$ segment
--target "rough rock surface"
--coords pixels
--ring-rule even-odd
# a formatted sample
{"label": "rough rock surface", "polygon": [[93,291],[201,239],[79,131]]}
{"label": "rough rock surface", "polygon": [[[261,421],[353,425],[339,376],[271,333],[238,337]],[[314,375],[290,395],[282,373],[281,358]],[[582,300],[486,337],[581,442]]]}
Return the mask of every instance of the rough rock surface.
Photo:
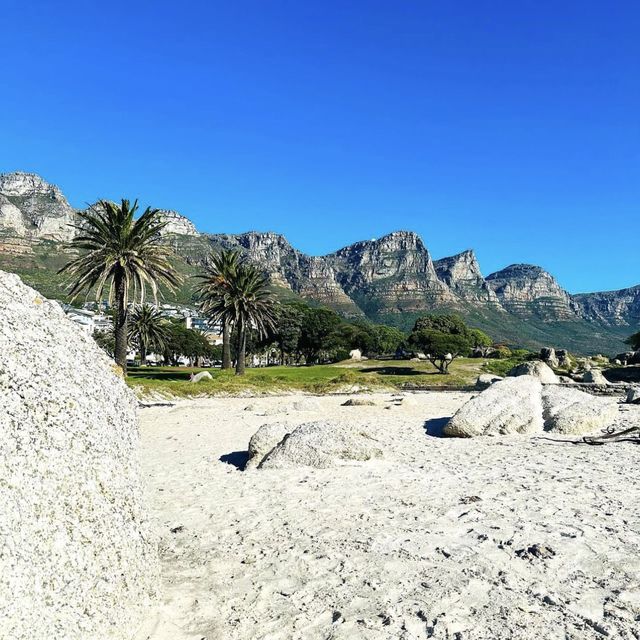
{"label": "rough rock surface", "polygon": [[559,356],[556,353],[555,348],[550,347],[540,349],[540,359],[544,362],[549,366],[553,368],[557,368],[560,364]]}
{"label": "rough rock surface", "polygon": [[346,407],[359,406],[375,406],[375,402],[373,400],[365,398],[350,398],[340,405]]}
{"label": "rough rock surface", "polygon": [[507,378],[494,384],[462,406],[444,427],[445,435],[464,437],[483,435],[504,435],[518,433],[532,433],[546,431],[562,434],[580,434],[589,433],[612,423],[618,416],[618,407],[614,401],[585,393],[575,388],[561,385],[543,385],[536,376],[518,376]]}
{"label": "rough rock surface", "polygon": [[74,226],[76,214],[58,187],[47,182],[36,174],[21,172],[0,174],[0,233],[6,232],[18,238],[43,239],[67,242],[72,239],[76,232]]}
{"label": "rough rock surface", "polygon": [[521,315],[537,315],[548,319],[552,318],[560,320],[577,318],[569,295],[548,272],[537,266],[525,264],[514,264],[500,271],[487,276],[486,283],[495,293],[500,302],[508,311]]}
{"label": "rough rock surface", "polygon": [[161,235],[166,235],[170,234],[192,236],[198,236],[199,234],[194,224],[189,219],[177,212],[172,210],[166,210],[162,209],[160,211],[164,220],[166,221],[166,225],[161,232]]}
{"label": "rough rock surface", "polygon": [[461,407],[445,426],[443,431],[446,435],[458,437],[469,437],[481,435],[502,435],[543,431],[541,391],[541,381],[535,376],[518,376],[497,382]]}
{"label": "rough rock surface", "polygon": [[320,410],[320,406],[317,399],[313,397],[306,397],[301,399],[294,402],[291,408],[295,411],[316,411]]}
{"label": "rough rock surface", "polygon": [[141,501],[142,492],[139,468],[136,401],[106,356],[89,337],[80,332],[57,304],[41,298],[37,292],[24,285],[17,276],[0,271],[0,534],[0,637],[13,640],[74,640],[131,638],[156,590],[157,562],[155,545],[150,540]]}
{"label": "rough rock surface", "polygon": [[434,267],[439,278],[444,282],[458,295],[468,301],[489,303],[494,306],[502,308],[495,293],[488,285],[480,272],[480,267],[475,254],[472,250],[467,250],[459,254],[434,261]]}
{"label": "rough rock surface", "polygon": [[632,387],[628,389],[626,397],[625,402],[631,404],[640,404],[640,387]]}
{"label": "rough rock surface", "polygon": [[600,385],[607,385],[610,383],[603,374],[601,370],[597,369],[591,369],[584,372],[583,377],[583,382],[588,383]]}
{"label": "rough rock surface", "polygon": [[544,426],[545,430],[563,434],[585,434],[608,425],[615,419],[618,413],[617,405],[612,400],[600,398],[583,392],[575,388],[559,386],[544,386],[542,392]]}
{"label": "rough rock surface", "polygon": [[474,387],[478,390],[485,390],[493,384],[503,379],[502,377],[492,374],[482,374],[478,376]]}
{"label": "rough rock surface", "polygon": [[302,424],[273,448],[260,463],[259,469],[273,469],[306,466],[317,468],[326,468],[383,457],[377,441],[363,429],[355,425],[319,421]]}
{"label": "rough rock surface", "polygon": [[292,430],[292,426],[284,423],[277,422],[272,424],[266,424],[260,427],[256,433],[251,438],[249,442],[248,449],[249,457],[246,466],[247,469],[256,468],[268,453],[288,435]]}
{"label": "rough rock surface", "polygon": [[544,362],[536,360],[537,361],[526,362],[518,365],[509,371],[507,375],[510,377],[525,376],[532,376],[538,378],[543,384],[556,384],[560,381],[551,368]]}

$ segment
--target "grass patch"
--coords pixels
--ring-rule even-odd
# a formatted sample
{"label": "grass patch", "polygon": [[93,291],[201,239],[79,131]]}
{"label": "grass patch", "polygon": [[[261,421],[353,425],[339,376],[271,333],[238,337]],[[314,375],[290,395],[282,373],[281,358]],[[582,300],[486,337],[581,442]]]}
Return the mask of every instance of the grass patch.
{"label": "grass patch", "polygon": [[160,394],[164,396],[185,397],[228,395],[260,395],[293,392],[298,391],[315,394],[322,394],[349,390],[355,387],[365,390],[436,389],[465,389],[472,388],[478,375],[483,372],[481,359],[456,359],[451,366],[449,375],[440,375],[429,363],[421,362],[369,360],[357,363],[347,362],[334,364],[297,367],[287,367],[249,368],[244,377],[235,376],[232,372],[224,372],[218,369],[207,369],[214,379],[193,383],[189,381],[190,374],[199,372],[206,369],[178,367],[143,367],[129,368],[127,383],[141,395]]}

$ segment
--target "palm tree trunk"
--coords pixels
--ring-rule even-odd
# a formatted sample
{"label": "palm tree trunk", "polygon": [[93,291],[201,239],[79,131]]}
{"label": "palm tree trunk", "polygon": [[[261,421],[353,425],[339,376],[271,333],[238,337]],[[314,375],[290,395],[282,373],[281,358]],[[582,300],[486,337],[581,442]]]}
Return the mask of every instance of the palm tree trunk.
{"label": "palm tree trunk", "polygon": [[121,273],[116,273],[115,278],[116,302],[115,329],[115,361],[122,369],[124,376],[127,372],[126,368],[127,366],[126,360],[127,356],[128,338],[127,332],[128,314],[126,303],[126,294],[124,277]]}
{"label": "palm tree trunk", "polygon": [[231,354],[230,333],[230,329],[229,322],[225,320],[223,323],[223,342],[222,365],[222,369],[225,370],[231,369]]}
{"label": "palm tree trunk", "polygon": [[243,323],[240,323],[238,327],[239,334],[238,347],[238,351],[236,367],[236,375],[245,375],[245,364],[246,342],[246,333],[245,328]]}
{"label": "palm tree trunk", "polygon": [[140,356],[141,364],[142,366],[146,365],[146,358],[147,354],[146,345],[143,343],[141,343],[140,348]]}

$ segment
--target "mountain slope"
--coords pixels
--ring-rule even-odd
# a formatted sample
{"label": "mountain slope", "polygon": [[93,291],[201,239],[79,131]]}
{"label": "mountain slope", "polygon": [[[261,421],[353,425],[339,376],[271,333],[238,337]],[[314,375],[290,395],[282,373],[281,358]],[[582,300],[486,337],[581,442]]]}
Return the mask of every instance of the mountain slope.
{"label": "mountain slope", "polygon": [[[434,261],[419,236],[409,231],[396,231],[376,240],[358,242],[326,256],[309,256],[292,247],[284,236],[270,232],[249,232],[237,235],[199,233],[188,218],[174,211],[162,210],[169,223],[163,233],[163,240],[174,250],[176,269],[185,276],[185,282],[174,297],[179,303],[194,304],[193,279],[211,252],[225,248],[236,248],[269,273],[275,288],[282,297],[301,297],[315,304],[327,305],[350,317],[365,317],[409,329],[417,317],[427,312],[458,312],[474,325],[484,329],[495,339],[519,346],[541,347],[550,345],[584,353],[621,351],[624,347],[621,339],[640,328],[640,285],[624,290],[570,296],[549,273],[534,265],[512,265],[484,278],[474,252],[470,250]],[[49,297],[65,299],[65,284],[56,272],[73,254],[68,242],[74,237],[77,213],[58,188],[36,175],[18,172],[0,175],[0,268],[16,272]]]}

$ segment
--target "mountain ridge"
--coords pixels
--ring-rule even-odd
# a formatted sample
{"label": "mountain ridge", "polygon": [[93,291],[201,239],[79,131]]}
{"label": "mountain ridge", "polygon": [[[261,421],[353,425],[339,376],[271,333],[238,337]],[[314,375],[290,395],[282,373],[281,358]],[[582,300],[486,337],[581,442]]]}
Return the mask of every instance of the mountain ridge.
{"label": "mountain ridge", "polygon": [[[174,250],[179,268],[187,275],[197,270],[211,251],[223,248],[237,248],[265,270],[282,293],[334,308],[346,316],[365,317],[407,328],[418,315],[430,312],[456,311],[489,331],[494,338],[530,346],[553,344],[587,352],[597,346],[611,345],[611,350],[622,349],[621,337],[640,328],[640,285],[612,291],[572,295],[565,291],[550,273],[536,265],[515,263],[484,277],[473,249],[435,260],[420,236],[413,231],[396,230],[376,239],[359,241],[322,256],[310,256],[293,247],[284,235],[276,232],[249,231],[241,234],[200,233],[187,217],[176,211],[162,209],[168,223],[163,234]],[[11,267],[36,279],[46,275],[36,270],[51,270],[45,263],[44,248],[56,249],[61,261],[67,254],[75,230],[71,225],[79,210],[71,207],[61,190],[36,174],[16,172],[11,174],[0,174],[0,267]]]}

